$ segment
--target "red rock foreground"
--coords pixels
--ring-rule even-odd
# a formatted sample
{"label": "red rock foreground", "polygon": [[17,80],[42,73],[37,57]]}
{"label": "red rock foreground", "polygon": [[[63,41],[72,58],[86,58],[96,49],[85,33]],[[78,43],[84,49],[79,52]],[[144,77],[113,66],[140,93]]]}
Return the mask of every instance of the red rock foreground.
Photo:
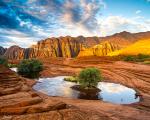
{"label": "red rock foreground", "polygon": [[31,89],[31,85],[32,86],[34,82],[30,80],[25,79],[18,76],[13,72],[6,68],[2,66],[0,66],[0,120],[97,120],[95,119],[102,120],[112,119],[106,115],[101,113],[86,111],[75,107],[71,107],[63,102],[61,102],[62,100],[51,99],[49,98],[45,98],[45,96],[39,95]]}
{"label": "red rock foreground", "polygon": [[[41,73],[43,77],[55,76],[62,75],[74,75],[78,73],[81,69],[88,67],[96,67],[102,70],[103,77],[105,78],[105,81],[115,82],[116,83],[120,83],[126,86],[134,88],[138,93],[141,97],[141,102],[134,104],[130,105],[126,105],[126,106],[131,107],[137,110],[146,111],[144,112],[149,112],[149,119],[150,117],[150,67],[149,65],[145,65],[133,63],[129,63],[121,61],[115,61],[112,57],[112,59],[105,57],[83,57],[85,58],[69,59],[64,58],[59,58],[55,59],[55,58],[41,60],[44,62],[45,70]],[[118,105],[112,107],[107,107],[106,103],[101,103],[98,101],[90,101],[90,102],[83,101],[79,103],[83,105],[85,105],[85,109],[92,106],[91,110],[95,109],[94,104],[98,110],[99,111],[104,111],[104,105],[106,109],[105,113],[111,112],[117,114],[117,110],[119,109]],[[78,102],[74,100],[68,100],[67,98],[67,102],[63,98],[64,102],[71,104],[70,103],[70,102],[78,106]],[[120,112],[124,112],[121,114],[127,115],[125,109],[127,110],[128,109],[124,106],[121,107],[122,110],[119,110],[118,116],[119,116]],[[130,110],[129,111],[130,115],[135,118],[133,119],[138,119],[140,118],[134,116]],[[143,112],[140,112],[140,116],[142,116],[141,113]],[[141,118],[143,120],[147,118]],[[116,108],[115,110],[112,108]]]}
{"label": "red rock foreground", "polygon": [[147,66],[118,62],[111,62],[107,60],[93,59],[74,59],[76,60],[70,59],[60,59],[52,59],[44,60],[45,69],[42,73],[43,77],[44,76],[69,75],[74,74],[81,70],[81,68],[92,66],[96,66],[102,69],[104,77],[109,80],[122,83],[128,86],[131,86],[137,89],[142,95],[144,99],[143,101],[137,104],[129,105],[117,105],[105,102],[98,100],[80,100],[58,97],[49,97],[40,93],[33,91],[30,87],[35,83],[31,80],[28,80],[24,78],[18,76],[13,72],[1,66],[0,67],[0,120],[149,120],[150,116],[150,99],[149,95],[150,87],[150,73],[150,68]]}

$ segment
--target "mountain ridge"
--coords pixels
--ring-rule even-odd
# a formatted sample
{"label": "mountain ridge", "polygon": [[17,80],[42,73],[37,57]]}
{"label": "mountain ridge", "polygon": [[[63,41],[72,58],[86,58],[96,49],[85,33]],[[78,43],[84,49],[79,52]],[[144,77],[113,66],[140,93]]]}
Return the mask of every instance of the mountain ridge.
{"label": "mountain ridge", "polygon": [[[68,36],[62,37],[54,37],[45,39],[37,42],[37,44],[32,46],[28,48],[22,48],[18,46],[12,46],[7,49],[0,47],[0,55],[2,55],[9,59],[19,59],[38,58],[57,57],[68,57],[66,58],[76,57],[80,54],[81,50],[82,52],[86,49],[96,48],[96,49],[102,53],[102,50],[106,53],[101,55],[105,55],[110,51],[112,52],[116,50],[119,50],[128,46],[132,44],[141,39],[145,39],[150,38],[150,31],[146,32],[134,33],[123,31],[124,32],[117,33],[113,35],[105,37],[95,37],[97,36],[91,37],[85,37],[81,36],[75,37]],[[97,45],[98,48],[95,47],[93,47]]]}

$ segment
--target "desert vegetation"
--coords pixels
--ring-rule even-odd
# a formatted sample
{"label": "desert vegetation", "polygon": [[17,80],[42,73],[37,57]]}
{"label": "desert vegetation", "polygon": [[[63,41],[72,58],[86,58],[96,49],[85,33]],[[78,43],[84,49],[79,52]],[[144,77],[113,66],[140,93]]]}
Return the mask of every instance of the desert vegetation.
{"label": "desert vegetation", "polygon": [[15,68],[19,65],[15,64],[8,63],[8,67],[11,68]]}
{"label": "desert vegetation", "polygon": [[87,88],[92,88],[97,86],[98,82],[102,80],[102,78],[100,70],[96,68],[87,68],[85,69],[84,69],[80,72],[78,77],[79,79],[79,83],[82,87]]}
{"label": "desert vegetation", "polygon": [[77,84],[78,80],[78,77],[76,76],[68,76],[70,77],[65,77],[64,80],[67,81],[72,82],[76,82]]}
{"label": "desert vegetation", "polygon": [[136,55],[130,55],[122,56],[121,59],[125,61],[139,62],[143,62],[149,60],[150,60],[150,55],[140,54]]}
{"label": "desert vegetation", "polygon": [[8,60],[6,58],[2,57],[0,57],[0,64],[6,66],[8,66]]}
{"label": "desert vegetation", "polygon": [[66,81],[79,83],[81,87],[86,88],[93,88],[97,86],[98,82],[102,81],[102,76],[100,70],[96,68],[88,68],[84,69],[80,72],[78,76],[73,76],[65,77],[64,80]]}
{"label": "desert vegetation", "polygon": [[40,73],[43,69],[43,65],[42,64],[39,60],[33,59],[29,59],[27,60],[22,60],[18,66],[18,73],[23,76],[31,78],[34,78],[39,76],[39,71]]}

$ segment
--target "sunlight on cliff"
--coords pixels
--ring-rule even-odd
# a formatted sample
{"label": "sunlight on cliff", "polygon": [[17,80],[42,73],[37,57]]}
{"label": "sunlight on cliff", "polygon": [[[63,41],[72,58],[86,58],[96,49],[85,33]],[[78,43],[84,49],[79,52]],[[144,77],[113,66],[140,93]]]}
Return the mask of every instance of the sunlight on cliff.
{"label": "sunlight on cliff", "polygon": [[107,42],[103,42],[99,44],[94,46],[94,47],[89,48],[85,48],[81,50],[78,56],[78,57],[89,56],[106,56],[107,54],[116,50],[119,50],[120,49],[118,45],[116,44],[114,44],[110,42],[106,41]]}
{"label": "sunlight on cliff", "polygon": [[141,40],[123,49],[113,52],[109,53],[108,56],[112,56],[123,55],[133,55],[142,54],[146,54],[150,55],[150,39],[145,39],[147,40]]}

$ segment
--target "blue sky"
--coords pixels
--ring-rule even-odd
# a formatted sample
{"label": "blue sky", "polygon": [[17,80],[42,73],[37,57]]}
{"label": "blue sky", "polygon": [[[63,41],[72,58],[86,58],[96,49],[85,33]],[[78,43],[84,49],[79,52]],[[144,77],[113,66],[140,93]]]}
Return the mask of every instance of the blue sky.
{"label": "blue sky", "polygon": [[65,36],[69,35],[72,36],[77,36],[81,35],[86,36],[104,36],[111,35],[117,32],[126,31],[133,32],[133,33],[137,32],[150,31],[150,0],[0,0],[0,46],[8,47],[12,45],[19,45],[22,47],[28,47],[33,44],[40,40],[50,37],[54,37]]}

